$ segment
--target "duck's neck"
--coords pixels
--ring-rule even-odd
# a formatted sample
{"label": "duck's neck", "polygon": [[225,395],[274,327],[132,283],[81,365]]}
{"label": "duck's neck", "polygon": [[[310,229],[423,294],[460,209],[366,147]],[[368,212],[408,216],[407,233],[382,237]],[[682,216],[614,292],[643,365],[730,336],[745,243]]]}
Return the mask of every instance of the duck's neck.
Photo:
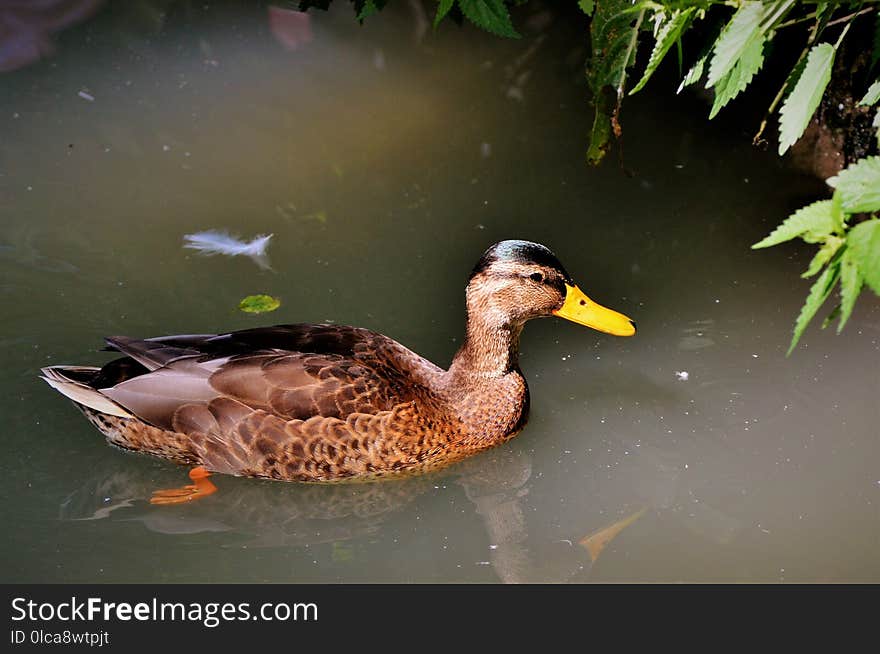
{"label": "duck's neck", "polygon": [[485,379],[499,378],[518,369],[518,357],[519,339],[523,324],[513,324],[476,311],[469,310],[467,324],[465,342],[455,356],[449,370],[454,378],[469,378],[477,377]]}

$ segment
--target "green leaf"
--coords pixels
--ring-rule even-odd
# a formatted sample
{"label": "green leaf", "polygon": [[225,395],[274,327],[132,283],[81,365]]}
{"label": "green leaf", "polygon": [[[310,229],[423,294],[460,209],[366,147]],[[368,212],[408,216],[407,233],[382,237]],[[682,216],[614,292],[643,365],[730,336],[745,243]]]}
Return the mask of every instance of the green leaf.
{"label": "green leaf", "polygon": [[611,115],[615,102],[610,91],[606,89],[600,92],[598,96],[594,99],[595,111],[587,157],[588,163],[593,166],[598,165],[610,149],[611,129]]}
{"label": "green leaf", "polygon": [[602,0],[597,6],[590,27],[592,53],[589,61],[588,78],[593,93],[598,94],[606,85],[618,90],[625,77],[627,68],[634,63],[637,34],[645,8],[643,3],[634,4],[629,0]]}
{"label": "green leaf", "polygon": [[812,286],[805,302],[796,321],[791,342],[786,356],[789,356],[794,349],[806,327],[830,294],[840,275],[840,263],[825,268],[822,274]]}
{"label": "green leaf", "polygon": [[708,57],[708,54],[698,59],[688,72],[680,84],[676,92],[679,93],[686,87],[699,81],[702,76],[705,63]]}
{"label": "green leaf", "polygon": [[711,88],[729,73],[747,50],[754,49],[754,41],[764,41],[764,35],[772,26],[794,3],[790,0],[777,0],[773,2],[763,2],[753,0],[742,3],[715,43],[706,86]]}
{"label": "green leaf", "polygon": [[578,3],[579,8],[588,16],[591,16],[594,10],[595,6],[595,0],[579,0]]}
{"label": "green leaf", "polygon": [[807,242],[818,242],[823,241],[834,231],[835,223],[832,200],[822,200],[802,208],[797,211],[780,224],[771,234],[751,247],[757,249],[773,246],[800,236]]}
{"label": "green leaf", "polygon": [[452,8],[454,4],[454,0],[440,0],[433,24],[435,30],[446,15],[447,15]]}
{"label": "green leaf", "polygon": [[712,54],[713,46],[720,36],[720,33],[715,32],[713,37],[706,38],[706,42],[700,51],[699,56],[696,62],[690,69],[680,84],[676,92],[679,93],[686,87],[697,82],[702,78],[706,63]]}
{"label": "green leaf", "polygon": [[733,67],[715,86],[715,97],[709,116],[710,120],[732,99],[748,86],[755,74],[760,69],[764,58],[763,53],[764,39],[752,39],[747,48]]}
{"label": "green leaf", "polygon": [[822,330],[826,329],[836,318],[840,316],[841,310],[841,306],[839,303],[826,317],[823,321],[821,325]]}
{"label": "green leaf", "polygon": [[877,78],[869,88],[865,96],[857,103],[860,105],[870,106],[876,103],[880,98],[880,78]]}
{"label": "green leaf", "polygon": [[875,218],[860,223],[850,230],[847,235],[848,251],[852,251],[852,259],[857,265],[860,273],[865,282],[876,294],[880,295],[880,219]]}
{"label": "green leaf", "polygon": [[844,252],[841,261],[841,268],[840,291],[841,296],[840,313],[840,320],[836,333],[840,333],[851,315],[855,302],[861,290],[863,279],[860,269],[851,249],[847,248]]}
{"label": "green leaf", "polygon": [[806,65],[797,83],[785,101],[780,113],[780,129],[778,153],[782,155],[800,138],[813,115],[829,82],[836,52],[834,46],[823,43],[813,47],[809,52]]}
{"label": "green leaf", "polygon": [[365,0],[361,5],[358,9],[356,4],[357,13],[356,17],[358,21],[363,21],[368,17],[378,12],[379,10],[373,0]]}
{"label": "green leaf", "polygon": [[835,191],[832,197],[831,211],[831,215],[833,223],[833,227],[832,231],[839,234],[843,234],[845,230],[844,222],[848,216],[844,213],[842,205],[842,196],[839,191]]}
{"label": "green leaf", "polygon": [[262,294],[252,295],[243,298],[239,304],[239,310],[250,313],[263,313],[276,310],[281,304],[280,300],[271,296]]}
{"label": "green leaf", "polygon": [[377,13],[384,8],[388,0],[353,0],[354,7],[356,14],[356,19],[361,22],[362,22],[368,17]]}
{"label": "green leaf", "polygon": [[807,270],[800,276],[805,279],[811,277],[820,271],[833,257],[843,243],[843,239],[834,236],[830,236],[824,245],[818,251],[812,260]]}
{"label": "green leaf", "polygon": [[673,44],[679,41],[682,33],[689,24],[696,7],[691,7],[686,9],[674,11],[668,19],[663,22],[656,36],[655,44],[649,60],[641,79],[635,87],[629,92],[630,96],[643,88],[666,55]]}
{"label": "green leaf", "polygon": [[489,32],[497,35],[512,38],[520,38],[520,34],[514,29],[508,10],[503,0],[458,0],[458,5],[463,13],[472,23]]}
{"label": "green leaf", "polygon": [[[626,78],[626,71],[634,62],[639,29],[645,10],[645,3],[632,4],[629,0],[602,0],[596,6],[590,26],[591,46],[592,50],[588,65],[587,76],[592,93],[595,112],[590,148],[587,155],[588,161],[595,166],[601,160],[610,147],[609,141],[612,133],[611,123],[616,117]],[[607,91],[609,87],[617,94],[617,100],[610,99]]]}
{"label": "green leaf", "polygon": [[843,209],[849,213],[872,212],[880,210],[880,156],[871,156],[859,160],[842,171],[838,175],[827,180],[828,184],[837,190],[841,195]]}

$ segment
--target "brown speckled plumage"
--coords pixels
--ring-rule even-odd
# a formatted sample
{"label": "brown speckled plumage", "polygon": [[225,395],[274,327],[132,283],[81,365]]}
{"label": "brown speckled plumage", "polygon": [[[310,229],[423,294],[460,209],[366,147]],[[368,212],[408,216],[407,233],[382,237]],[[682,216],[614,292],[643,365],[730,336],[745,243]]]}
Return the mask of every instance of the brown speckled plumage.
{"label": "brown speckled plumage", "polygon": [[372,478],[434,469],[509,439],[524,425],[528,410],[528,389],[517,364],[519,334],[526,320],[555,313],[563,304],[568,275],[545,247],[518,241],[498,244],[486,252],[473,272],[467,288],[467,340],[446,371],[387,337],[365,329],[331,325],[286,325],[214,335],[171,336],[142,340],[117,337],[107,339],[110,346],[126,356],[99,368],[56,366],[44,370],[46,381],[72,399],[112,444],[229,474],[301,481],[328,481]]}

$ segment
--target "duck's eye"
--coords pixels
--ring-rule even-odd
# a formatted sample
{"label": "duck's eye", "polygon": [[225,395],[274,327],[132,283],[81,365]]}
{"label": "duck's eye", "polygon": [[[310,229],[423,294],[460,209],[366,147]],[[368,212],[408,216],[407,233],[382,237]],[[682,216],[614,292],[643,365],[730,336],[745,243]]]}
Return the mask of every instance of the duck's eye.
{"label": "duck's eye", "polygon": [[539,283],[543,282],[543,276],[540,272],[536,272],[529,275],[530,279],[534,281]]}

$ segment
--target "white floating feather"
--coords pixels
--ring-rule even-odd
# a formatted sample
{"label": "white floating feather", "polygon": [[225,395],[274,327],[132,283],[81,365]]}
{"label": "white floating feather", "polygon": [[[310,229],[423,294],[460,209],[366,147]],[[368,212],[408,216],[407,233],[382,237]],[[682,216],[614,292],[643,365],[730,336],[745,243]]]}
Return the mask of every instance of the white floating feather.
{"label": "white floating feather", "polygon": [[249,241],[245,241],[224,231],[218,230],[209,230],[201,232],[184,235],[184,247],[196,250],[204,255],[210,255],[221,254],[231,256],[246,256],[252,259],[262,268],[269,268],[266,250],[273,234],[259,235]]}

